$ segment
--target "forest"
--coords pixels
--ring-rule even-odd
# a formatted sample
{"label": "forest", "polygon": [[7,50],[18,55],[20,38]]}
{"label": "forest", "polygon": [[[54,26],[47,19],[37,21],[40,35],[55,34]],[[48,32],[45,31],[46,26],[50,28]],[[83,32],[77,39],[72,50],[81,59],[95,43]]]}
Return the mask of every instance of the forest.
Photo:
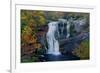
{"label": "forest", "polygon": [[[76,60],[86,60],[90,58],[89,38],[89,13],[73,12],[68,12],[54,11],[50,11],[34,10],[22,10],[20,11],[21,29],[21,37],[20,35],[21,40],[21,44],[20,48],[21,52],[21,61],[22,63],[39,62],[55,61],[59,61]],[[48,46],[48,42],[46,38],[47,33],[49,28],[48,25],[50,22],[57,21],[58,23],[59,19],[64,19],[68,21],[70,25],[70,36],[68,38],[58,38],[59,40],[59,50],[61,54],[60,58],[55,60],[54,61],[53,56],[54,58],[57,56],[49,55],[47,54]],[[85,24],[81,27],[79,27],[80,23]],[[61,36],[63,37],[65,35]],[[67,32],[62,32],[65,33]],[[50,56],[50,60],[49,58]],[[82,21],[84,22],[81,22]],[[51,58],[52,57],[52,60]]]}

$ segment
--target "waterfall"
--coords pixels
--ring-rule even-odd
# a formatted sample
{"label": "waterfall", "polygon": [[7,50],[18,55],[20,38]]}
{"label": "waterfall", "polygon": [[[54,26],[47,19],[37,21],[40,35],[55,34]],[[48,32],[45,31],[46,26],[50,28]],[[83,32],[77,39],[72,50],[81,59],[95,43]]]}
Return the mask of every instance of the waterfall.
{"label": "waterfall", "polygon": [[55,34],[58,29],[58,22],[51,22],[49,23],[48,24],[48,31],[46,36],[47,36],[48,49],[47,54],[60,55],[59,47],[59,43],[57,39],[55,38]]}
{"label": "waterfall", "polygon": [[[59,29],[60,27],[61,36],[65,37],[64,36],[64,34],[66,38],[69,38],[70,36],[70,24],[71,26],[70,21],[68,21],[65,19],[58,19],[60,25]],[[65,34],[64,29],[66,29],[66,33]]]}
{"label": "waterfall", "polygon": [[49,23],[48,24],[48,31],[46,35],[48,47],[47,54],[60,55],[61,54],[59,50],[59,43],[57,37],[61,40],[62,39],[69,38],[70,34],[70,22],[69,22],[65,19],[58,19],[58,21],[53,21]]}
{"label": "waterfall", "polygon": [[67,27],[66,28],[67,30],[67,34],[66,38],[69,38],[70,36],[70,24],[71,26],[70,22],[67,22]]}

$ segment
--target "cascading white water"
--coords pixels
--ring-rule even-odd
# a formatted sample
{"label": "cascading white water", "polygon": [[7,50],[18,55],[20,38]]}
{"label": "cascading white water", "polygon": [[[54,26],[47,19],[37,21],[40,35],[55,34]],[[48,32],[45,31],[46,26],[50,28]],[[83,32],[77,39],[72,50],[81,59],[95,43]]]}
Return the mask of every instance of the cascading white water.
{"label": "cascading white water", "polygon": [[67,27],[66,28],[67,30],[67,34],[66,38],[69,38],[70,34],[70,24],[71,26],[70,22],[67,22]]}
{"label": "cascading white water", "polygon": [[[61,23],[61,28],[60,26],[61,31],[61,35],[62,35],[65,33],[63,32],[65,27],[66,30],[67,32],[66,38],[69,38],[70,36],[70,24],[71,26],[70,21],[68,21],[65,19],[58,19],[59,23]],[[66,28],[65,26],[66,24]]]}
{"label": "cascading white water", "polygon": [[[57,22],[50,22],[50,23],[48,23],[48,31],[46,35],[47,36],[47,43],[48,43],[48,51],[47,51],[47,54],[60,55],[61,54],[59,50],[59,43],[58,40],[56,39],[55,34],[58,34],[58,37],[61,37],[64,36],[64,29],[66,29],[67,32],[66,33],[67,33],[66,38],[69,38],[70,35],[70,22],[67,21],[66,19],[60,19]],[[60,28],[60,32],[58,31],[58,28]],[[60,23],[60,26],[57,25]],[[62,32],[60,33],[60,32]],[[62,39],[63,39],[63,38]]]}
{"label": "cascading white water", "polygon": [[59,43],[57,39],[56,41],[55,34],[58,29],[58,22],[52,22],[48,24],[48,29],[47,36],[48,50],[47,54],[60,55],[59,47]]}

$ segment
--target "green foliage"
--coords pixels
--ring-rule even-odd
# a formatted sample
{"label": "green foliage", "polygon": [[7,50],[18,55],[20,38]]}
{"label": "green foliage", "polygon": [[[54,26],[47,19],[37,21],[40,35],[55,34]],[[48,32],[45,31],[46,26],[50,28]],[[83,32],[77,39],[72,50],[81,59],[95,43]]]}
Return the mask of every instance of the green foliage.
{"label": "green foliage", "polygon": [[84,40],[80,45],[78,48],[74,49],[73,54],[79,57],[81,58],[79,59],[89,59],[89,40]]}
{"label": "green foliage", "polygon": [[30,58],[22,59],[21,62],[24,63],[36,62],[40,61],[39,60],[38,56],[33,56]]}
{"label": "green foliage", "polygon": [[44,25],[46,21],[44,16],[44,12],[40,11],[36,11],[28,10],[21,10],[21,24],[22,28],[25,26],[32,24],[30,25],[33,26]]}
{"label": "green foliage", "polygon": [[47,11],[45,15],[46,19],[51,20],[58,20],[59,18],[63,18],[64,17],[64,13],[62,12],[58,12],[54,11],[56,12],[52,11]]}

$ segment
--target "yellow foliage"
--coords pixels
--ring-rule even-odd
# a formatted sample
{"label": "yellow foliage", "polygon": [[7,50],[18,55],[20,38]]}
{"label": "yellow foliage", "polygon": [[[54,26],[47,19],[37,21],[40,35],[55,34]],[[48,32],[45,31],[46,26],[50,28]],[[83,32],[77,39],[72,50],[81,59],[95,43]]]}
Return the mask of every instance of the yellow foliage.
{"label": "yellow foliage", "polygon": [[46,22],[44,17],[43,16],[39,16],[39,23],[44,24],[46,23],[44,22]]}
{"label": "yellow foliage", "polygon": [[41,48],[41,44],[37,43],[35,43],[34,46],[36,48]]}
{"label": "yellow foliage", "polygon": [[25,26],[23,30],[22,29],[22,34],[29,35],[32,33],[32,29],[28,26]]}
{"label": "yellow foliage", "polygon": [[31,36],[30,41],[29,39],[29,43],[36,43],[37,41],[37,39],[36,38]]}
{"label": "yellow foliage", "polygon": [[81,58],[82,59],[89,59],[89,41],[85,40],[87,41],[83,41],[78,48],[74,49],[73,54],[74,54]]}

